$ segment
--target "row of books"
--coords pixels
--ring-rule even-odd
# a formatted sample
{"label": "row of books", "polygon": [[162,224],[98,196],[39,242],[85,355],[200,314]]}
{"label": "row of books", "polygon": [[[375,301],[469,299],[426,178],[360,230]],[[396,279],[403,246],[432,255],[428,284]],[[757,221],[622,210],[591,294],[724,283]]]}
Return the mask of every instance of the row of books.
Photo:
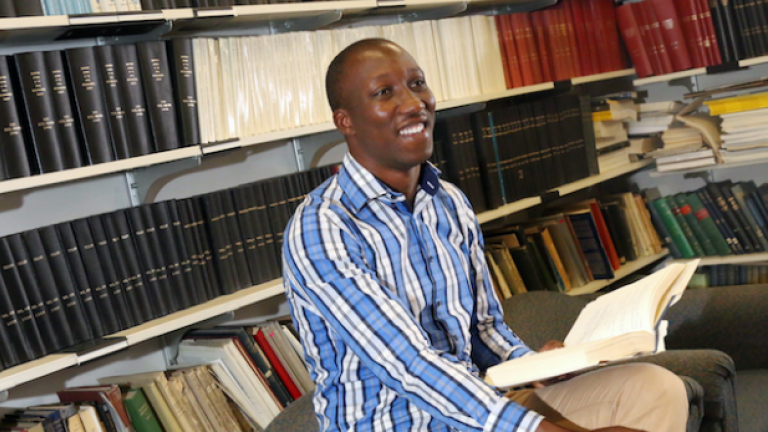
{"label": "row of books", "polygon": [[532,290],[549,290],[565,292],[599,279],[613,279],[616,270],[629,261],[660,253],[663,245],[652,225],[650,216],[641,197],[630,193],[598,199],[594,199],[575,204],[564,209],[555,210],[555,214],[522,226],[509,227],[489,232],[486,237],[486,256],[499,297],[503,299]]}
{"label": "row of books", "polygon": [[621,50],[612,0],[565,0],[554,6],[537,11],[495,16],[507,88],[526,86],[539,83],[565,80],[575,77],[591,75],[624,69],[626,65]]}
{"label": "row of books", "polygon": [[[667,74],[678,71],[721,64],[723,60],[717,38],[708,0],[646,0],[640,2],[626,3],[616,9],[618,21],[622,36],[627,47],[638,77]],[[726,57],[727,62],[736,58]]]}
{"label": "row of books", "polygon": [[176,432],[263,431],[271,420],[286,406],[315,387],[303,363],[303,352],[292,324],[282,325],[275,321],[252,327],[225,327],[187,332],[181,342],[175,368],[170,370],[100,378],[97,385],[68,388],[57,392],[60,403],[30,407],[5,415],[0,422],[0,430],[39,432],[57,431],[120,432]]}
{"label": "row of books", "polygon": [[654,215],[654,224],[662,235],[668,240],[671,254],[677,258],[687,258],[710,256],[754,253],[768,251],[768,241],[765,234],[768,230],[768,184],[762,185],[758,188],[753,181],[734,183],[727,181],[718,183],[710,183],[698,190],[666,197],[656,197],[658,190],[647,191],[646,197],[651,199],[649,207]]}
{"label": "row of books", "polygon": [[704,102],[710,113],[718,116],[722,121],[720,125],[720,135],[721,145],[719,153],[724,163],[732,163],[751,162],[768,159],[768,142],[765,138],[768,128],[765,124],[765,116],[768,111],[768,92],[751,89],[747,91],[733,91]]}
{"label": "row of books", "polygon": [[133,157],[199,143],[197,111],[190,39],[176,39],[168,42],[152,41],[138,44],[76,48],[59,51],[32,52],[0,57],[0,111],[2,164],[0,178],[17,178],[39,173],[46,173]]}
{"label": "row of books", "polygon": [[239,5],[249,5],[294,2],[298,0],[279,0],[275,1],[259,0],[5,0],[0,3],[0,17],[71,15],[76,15],[102,13],[112,13],[142,11],[182,8],[224,7]]}
{"label": "row of books", "polygon": [[[443,173],[446,179],[455,184],[465,192],[477,213],[528,197],[539,195],[546,191],[597,173],[593,140],[583,131],[584,117],[582,110],[582,100],[577,96],[563,96],[530,102],[510,104],[503,108],[487,110],[469,115],[454,117],[437,123],[435,127],[435,143],[432,161]],[[590,126],[589,110],[585,116]]]}
{"label": "row of books", "polygon": [[0,238],[0,306],[4,325],[0,327],[0,363],[6,368],[132,327],[153,319],[279,277],[283,230],[293,212],[305,195],[332,174],[330,166],[249,184],[190,198],[156,203],[36,229]]}
{"label": "row of books", "polygon": [[747,285],[768,284],[768,265],[756,263],[758,264],[740,265],[730,264],[703,266],[699,268],[690,283],[688,288],[699,288],[729,286]]}

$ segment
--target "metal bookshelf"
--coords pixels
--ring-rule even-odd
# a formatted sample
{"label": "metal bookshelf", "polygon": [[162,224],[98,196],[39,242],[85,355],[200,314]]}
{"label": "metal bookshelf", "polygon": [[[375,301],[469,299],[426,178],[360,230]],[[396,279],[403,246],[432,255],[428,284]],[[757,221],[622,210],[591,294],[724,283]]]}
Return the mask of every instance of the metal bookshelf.
{"label": "metal bookshelf", "polygon": [[666,257],[669,253],[669,249],[663,249],[660,253],[628,262],[622,265],[618,270],[614,272],[614,278],[607,280],[597,280],[581,287],[573,288],[565,293],[572,296],[594,293],[625,277],[638,271],[645,267],[650,265]]}

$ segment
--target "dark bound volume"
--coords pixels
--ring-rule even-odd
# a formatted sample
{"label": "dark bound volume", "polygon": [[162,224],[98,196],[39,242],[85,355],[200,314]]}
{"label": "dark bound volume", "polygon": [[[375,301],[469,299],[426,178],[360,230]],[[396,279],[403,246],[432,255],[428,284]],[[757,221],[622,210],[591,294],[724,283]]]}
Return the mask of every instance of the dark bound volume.
{"label": "dark bound volume", "polygon": [[132,157],[144,155],[154,152],[154,146],[151,134],[149,116],[145,99],[144,90],[136,46],[128,43],[128,45],[117,45],[113,46],[117,75],[119,81],[124,109],[126,113],[129,133],[131,154]]}
{"label": "dark bound volume", "polygon": [[200,143],[201,139],[200,135],[198,115],[198,106],[194,68],[193,44],[191,38],[177,38],[167,42],[171,66],[173,70],[173,87],[176,93],[175,103],[181,127],[181,136],[183,145],[188,146]]}
{"label": "dark bound volume", "polygon": [[206,281],[204,277],[198,261],[188,238],[185,232],[179,211],[179,206],[175,200],[171,200],[163,203],[167,208],[170,219],[170,224],[174,239],[178,249],[182,271],[185,275],[184,279],[191,289],[190,292],[192,303],[194,305],[202,303],[208,300],[206,292]]}
{"label": "dark bound volume", "polygon": [[[98,311],[98,306],[94,298],[94,291],[91,287],[87,274],[72,227],[69,223],[64,223],[56,226],[55,228],[61,242],[71,276],[79,295],[83,310],[87,318],[90,329],[94,340],[104,336],[106,332]],[[45,240],[46,235],[42,236]]]}
{"label": "dark bound volume", "polygon": [[0,316],[3,320],[0,324],[0,358],[3,364],[6,368],[14,366],[20,363],[31,359],[29,348],[15,309],[7,288],[2,277],[0,277]]}
{"label": "dark bound volume", "polygon": [[209,298],[214,298],[223,294],[219,281],[210,237],[209,228],[200,198],[191,198],[187,200],[187,208],[191,217],[194,222],[193,227],[196,233],[197,240],[200,245],[200,251],[202,259],[201,263],[205,268],[205,272],[208,278]]}
{"label": "dark bound volume", "polygon": [[131,328],[134,324],[126,296],[126,288],[123,283],[116,270],[108,239],[102,221],[98,216],[86,218],[90,227],[96,249],[112,302],[113,307],[118,318],[121,329]]}
{"label": "dark bound volume", "polygon": [[557,149],[557,144],[553,142],[553,138],[549,132],[550,130],[547,120],[547,114],[543,101],[535,101],[531,103],[531,110],[533,115],[535,140],[541,157],[540,165],[542,166],[541,184],[544,190],[548,190],[564,184],[563,168],[559,165],[560,160],[555,158],[555,152]]}
{"label": "dark bound volume", "polygon": [[165,302],[171,312],[177,311],[181,309],[181,295],[182,283],[180,273],[176,272],[169,257],[164,254],[166,246],[162,245],[162,242],[158,228],[158,222],[155,218],[149,205],[139,207],[146,233],[155,261],[159,281],[164,289]]}
{"label": "dark bound volume", "polygon": [[498,155],[497,139],[491,126],[492,118],[491,112],[483,111],[472,116],[472,122],[474,130],[478,160],[486,203],[489,209],[493,209],[504,205],[504,188]]}
{"label": "dark bound volume", "polygon": [[596,152],[590,154],[584,139],[581,105],[578,96],[565,96],[557,99],[560,109],[562,130],[567,140],[567,148],[564,156],[573,168],[572,177],[566,180],[570,183],[590,175],[590,165],[594,163],[589,161],[597,157]]}
{"label": "dark bound volume", "polygon": [[7,56],[0,56],[0,138],[0,149],[4,166],[3,178],[17,178],[30,176],[31,173],[23,128],[19,115],[19,108]]}
{"label": "dark bound volume", "polygon": [[[38,326],[36,314],[39,308],[36,304],[34,309],[23,284],[7,239],[3,238],[0,241],[0,266],[2,266],[2,276],[10,299],[16,312],[16,316],[27,343],[23,351],[16,351],[21,362],[41,357],[48,353]],[[40,319],[46,318],[44,309]]]}
{"label": "dark bound volume", "polygon": [[112,46],[108,45],[103,45],[94,47],[98,66],[100,68],[98,76],[104,92],[107,112],[109,117],[109,122],[115,149],[117,159],[125,159],[131,157],[130,142],[130,138],[127,115],[121,93],[120,83],[117,73],[117,69]]}
{"label": "dark bound volume", "polygon": [[79,299],[61,250],[60,244],[52,227],[47,227],[45,231],[46,238],[41,237],[43,230],[33,230],[22,233],[22,237],[31,257],[37,278],[42,287],[46,287],[55,292],[59,299],[65,321],[69,326],[71,340],[64,340],[64,348],[92,339]]}
{"label": "dark bound volume", "polygon": [[81,219],[70,222],[75,235],[82,260],[92,291],[100,318],[106,334],[110,334],[115,333],[121,330],[116,312],[113,306],[105,275],[102,269],[97,250],[87,220]]}
{"label": "dark bound volume", "polygon": [[15,55],[15,57],[21,84],[26,118],[30,126],[31,136],[36,153],[35,157],[42,173],[58,171],[65,169],[61,139],[56,123],[56,116],[51,87],[48,77],[43,52],[32,52]]}
{"label": "dark bound volume", "polygon": [[116,160],[113,148],[109,124],[108,113],[104,97],[104,93],[99,76],[99,69],[93,47],[86,47],[65,50],[81,124],[83,129],[83,134],[91,163],[97,164]]}
{"label": "dark bound volume", "polygon": [[226,226],[229,240],[232,250],[235,267],[237,274],[238,288],[242,289],[253,285],[253,279],[250,273],[245,247],[244,238],[237,216],[237,212],[234,203],[231,190],[224,190],[219,193],[223,211],[226,216]]}
{"label": "dark bound volume", "polygon": [[248,264],[252,277],[253,284],[258,284],[266,280],[264,276],[264,272],[262,268],[264,262],[260,258],[256,237],[257,237],[255,225],[255,207],[249,199],[248,192],[250,188],[242,187],[233,188],[232,192],[237,213],[238,223],[241,229],[243,243]]}
{"label": "dark bound volume", "polygon": [[171,285],[180,309],[188,308],[194,304],[193,300],[195,288],[190,272],[186,271],[182,263],[182,259],[179,253],[180,247],[176,242],[174,235],[169,212],[165,202],[161,202],[144,206],[145,211],[150,212],[155,223],[156,230],[161,250],[161,256],[166,267]]}
{"label": "dark bound volume", "polygon": [[153,311],[152,305],[148,291],[149,289],[144,276],[138,255],[138,251],[132,235],[130,226],[127,215],[124,211],[119,211],[106,216],[109,218],[108,231],[119,239],[119,246],[129,275],[133,284],[133,296],[136,300],[139,306],[139,312],[142,322],[151,320],[158,316]]}
{"label": "dark bound volume", "polygon": [[580,111],[581,115],[582,135],[585,147],[585,154],[587,166],[586,176],[597,175],[599,174],[599,167],[597,155],[596,136],[595,138],[594,124],[592,120],[591,98],[587,95],[579,96]]}
{"label": "dark bound volume", "polygon": [[516,106],[511,106],[494,113],[494,124],[498,118],[498,130],[496,134],[499,139],[501,166],[507,202],[510,203],[526,197],[532,195],[531,188],[533,184],[530,180],[527,160],[528,156],[522,137],[522,123],[519,112]]}
{"label": "dark bound volume", "polygon": [[232,246],[230,242],[226,225],[226,215],[220,200],[219,194],[214,192],[201,197],[212,247],[211,248],[215,258],[214,260],[220,280],[219,286],[222,290],[222,294],[230,294],[234,292],[238,289],[238,285],[236,268],[233,257]]}
{"label": "dark bound volume", "polygon": [[65,168],[75,168],[83,166],[80,138],[70,97],[71,93],[65,71],[61,51],[49,51],[44,53],[45,63],[47,67],[48,80],[51,86],[51,93],[56,115],[55,119],[62,145],[62,152]]}
{"label": "dark bound volume", "polygon": [[543,170],[541,154],[539,148],[535,135],[535,120],[531,104],[529,103],[518,104],[519,115],[521,122],[521,132],[522,143],[525,147],[527,163],[527,170],[529,174],[527,182],[533,195],[537,195],[543,192],[545,189],[542,176]]}
{"label": "dark bound volume", "polygon": [[279,257],[282,251],[278,247],[272,226],[275,222],[272,221],[270,209],[266,192],[266,182],[259,182],[251,185],[252,198],[256,208],[255,214],[259,223],[255,227],[257,231],[257,245],[268,275],[267,280],[272,280],[280,277],[281,273],[281,269]]}
{"label": "dark bound volume", "polygon": [[17,15],[16,9],[13,1],[8,0],[0,2],[0,17],[16,17]]}
{"label": "dark bound volume", "polygon": [[[44,12],[42,6],[42,2],[39,0],[13,0],[15,7],[16,16],[43,16]],[[2,2],[9,2],[9,0],[5,0]]]}
{"label": "dark bound volume", "polygon": [[168,290],[167,285],[167,277],[160,281],[158,267],[149,238],[147,234],[140,208],[134,207],[126,210],[135,243],[137,249],[138,255],[147,286],[147,293],[152,305],[153,312],[156,317],[167,315],[169,311],[165,298]]}
{"label": "dark bound volume", "polygon": [[137,325],[151,319],[151,314],[146,313],[149,304],[142,304],[137,286],[142,283],[140,271],[138,274],[131,272],[121,244],[122,241],[110,214],[101,215],[101,223],[106,233],[108,248],[113,259],[114,269],[122,287],[125,303],[133,325]]}
{"label": "dark bound volume", "polygon": [[[14,234],[6,238],[18,271],[23,288],[26,292],[35,317],[42,340],[47,352],[54,352],[64,347],[63,343],[67,337],[71,340],[71,331],[66,323],[60,301],[56,292],[53,296],[47,295],[49,290],[44,290],[37,280],[27,251],[19,234]],[[64,326],[65,336],[59,333],[57,328],[60,324]]]}
{"label": "dark bound volume", "polygon": [[[284,233],[285,228],[291,216],[288,210],[287,203],[287,194],[280,178],[275,178],[264,181],[264,188],[271,228],[275,243],[278,259],[282,256]],[[280,266],[281,269],[281,262],[277,262]]]}
{"label": "dark bound volume", "polygon": [[178,219],[181,226],[182,233],[191,262],[193,275],[198,281],[198,301],[201,303],[214,298],[212,284],[215,283],[213,277],[209,272],[204,256],[202,244],[198,236],[198,232],[196,222],[193,217],[190,206],[189,199],[184,200],[179,200],[174,202],[175,206],[169,206],[174,221]]}
{"label": "dark bound volume", "polygon": [[145,87],[151,127],[158,151],[164,151],[179,148],[181,144],[177,123],[172,80],[169,67],[166,46],[164,42],[156,41],[150,41],[137,44],[143,82]]}

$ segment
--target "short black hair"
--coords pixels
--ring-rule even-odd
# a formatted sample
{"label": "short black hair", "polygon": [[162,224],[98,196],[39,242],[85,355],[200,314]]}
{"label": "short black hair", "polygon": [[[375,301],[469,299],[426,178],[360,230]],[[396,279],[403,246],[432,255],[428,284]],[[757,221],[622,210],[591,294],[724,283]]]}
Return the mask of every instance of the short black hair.
{"label": "short black hair", "polygon": [[332,61],[328,68],[325,81],[326,93],[331,110],[334,111],[345,106],[343,91],[343,76],[345,72],[345,66],[352,54],[367,48],[385,45],[392,45],[399,47],[398,45],[389,40],[381,38],[371,38],[358,41],[350,45],[339,53]]}

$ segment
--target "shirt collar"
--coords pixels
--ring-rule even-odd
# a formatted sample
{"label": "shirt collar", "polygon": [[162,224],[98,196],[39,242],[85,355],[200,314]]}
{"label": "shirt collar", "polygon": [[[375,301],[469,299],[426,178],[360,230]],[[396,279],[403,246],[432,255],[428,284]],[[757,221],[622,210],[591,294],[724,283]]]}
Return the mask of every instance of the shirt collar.
{"label": "shirt collar", "polygon": [[[396,192],[383,183],[354,159],[351,154],[347,153],[344,158],[341,169],[338,174],[338,181],[340,186],[349,199],[353,209],[358,212],[370,201],[382,198],[393,202],[402,201],[406,198],[402,193]],[[422,166],[422,171],[419,189],[433,196],[439,191],[440,187],[439,175],[440,171],[427,161]]]}

